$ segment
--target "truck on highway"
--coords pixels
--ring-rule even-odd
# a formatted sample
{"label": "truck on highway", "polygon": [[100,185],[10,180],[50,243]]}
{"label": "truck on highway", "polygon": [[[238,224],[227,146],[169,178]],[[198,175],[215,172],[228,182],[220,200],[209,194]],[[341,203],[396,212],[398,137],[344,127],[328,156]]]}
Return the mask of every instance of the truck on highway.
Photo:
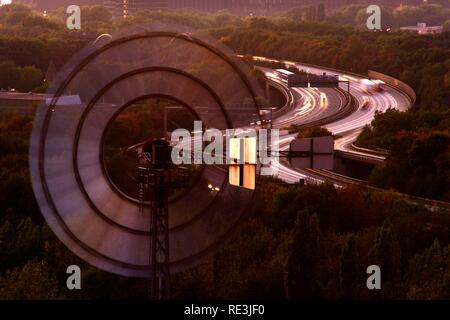
{"label": "truck on highway", "polygon": [[294,73],[290,71],[283,69],[276,69],[276,72],[275,72],[278,77],[285,82],[288,82],[289,78],[289,76],[294,75]]}
{"label": "truck on highway", "polygon": [[361,88],[365,93],[370,94],[374,92],[375,92],[375,85],[371,80],[367,79],[362,79],[361,78],[360,83]]}
{"label": "truck on highway", "polygon": [[386,83],[380,80],[361,79],[360,81],[361,89],[368,94],[373,94],[371,93],[379,92],[383,91],[382,85],[383,85]]}
{"label": "truck on highway", "polygon": [[372,81],[374,84],[374,89],[375,91],[380,92],[384,91],[383,87],[381,86],[385,85],[385,82],[381,80],[372,80]]}

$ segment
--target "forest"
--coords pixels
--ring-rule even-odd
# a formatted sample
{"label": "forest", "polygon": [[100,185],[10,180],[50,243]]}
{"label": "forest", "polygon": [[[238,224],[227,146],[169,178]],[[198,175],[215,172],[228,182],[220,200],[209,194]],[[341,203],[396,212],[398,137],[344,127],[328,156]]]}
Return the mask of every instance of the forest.
{"label": "forest", "polygon": [[[233,235],[233,239],[201,265],[172,277],[172,299],[309,299],[314,298],[337,299],[450,299],[450,217],[447,211],[433,211],[404,199],[389,191],[370,192],[354,188],[338,189],[331,185],[289,186],[270,178],[258,192],[259,201]],[[330,16],[318,16],[312,9],[302,8],[268,17],[243,17],[224,12],[209,14],[190,12],[143,12],[125,21],[112,19],[111,15],[101,7],[83,7],[83,28],[96,34],[107,32],[135,23],[156,22],[184,24],[194,29],[203,30],[240,54],[259,55],[328,66],[363,74],[372,69],[398,78],[412,86],[419,96],[416,103],[406,114],[392,110],[378,114],[372,124],[363,131],[357,142],[362,147],[390,149],[390,156],[384,165],[374,170],[370,179],[371,185],[425,197],[450,201],[450,32],[432,36],[420,36],[412,33],[363,31],[355,19],[354,8],[346,7]],[[28,171],[28,146],[33,117],[13,112],[0,112],[0,299],[145,299],[147,295],[147,280],[118,277],[90,266],[71,253],[53,234],[46,224],[34,199]],[[64,11],[49,12],[47,17],[22,6],[0,6],[0,89],[45,92],[47,83],[45,76],[51,61],[59,68],[89,41],[81,33],[65,31]],[[414,24],[418,17],[426,16],[427,22],[448,25],[446,11],[434,6],[423,6],[419,8],[401,8],[390,13],[404,19],[396,26]],[[365,284],[367,278],[366,269],[371,264],[378,264],[383,271],[383,291],[368,291]],[[68,291],[65,286],[67,265],[78,264],[82,270],[82,291]]]}

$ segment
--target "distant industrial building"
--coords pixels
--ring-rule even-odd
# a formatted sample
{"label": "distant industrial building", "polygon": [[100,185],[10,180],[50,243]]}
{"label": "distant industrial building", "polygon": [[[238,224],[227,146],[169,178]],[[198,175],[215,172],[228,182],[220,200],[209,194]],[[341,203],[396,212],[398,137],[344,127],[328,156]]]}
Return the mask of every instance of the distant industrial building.
{"label": "distant industrial building", "polygon": [[428,27],[426,23],[419,23],[415,26],[401,27],[400,30],[405,31],[415,32],[422,35],[431,34],[438,34],[443,32],[443,26],[429,26]]}
{"label": "distant industrial building", "polygon": [[145,0],[104,0],[103,3],[108,9],[110,9],[114,17],[123,17],[125,18],[135,13],[136,11],[148,9],[151,10],[161,10],[169,8],[169,1]]}

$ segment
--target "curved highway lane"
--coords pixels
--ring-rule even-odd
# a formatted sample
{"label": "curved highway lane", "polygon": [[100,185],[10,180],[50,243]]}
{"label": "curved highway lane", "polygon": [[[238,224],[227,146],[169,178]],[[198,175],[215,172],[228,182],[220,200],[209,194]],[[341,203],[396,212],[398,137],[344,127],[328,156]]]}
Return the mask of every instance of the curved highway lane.
{"label": "curved highway lane", "polygon": [[[384,112],[390,108],[396,109],[400,111],[405,111],[410,107],[411,103],[407,95],[394,88],[387,85],[383,86],[384,91],[371,94],[365,92],[360,81],[363,78],[341,72],[332,72],[328,69],[309,66],[287,61],[281,61],[287,65],[315,74],[332,73],[338,75],[341,80],[348,80],[350,83],[350,93],[355,99],[358,106],[357,110],[346,117],[323,126],[333,133],[337,138],[335,142],[335,150],[343,151],[378,160],[383,161],[386,157],[356,150],[351,146],[366,125],[370,125],[375,116],[376,112]],[[323,179],[324,174],[316,170],[298,170],[291,168],[286,161],[281,160],[273,164],[274,169],[278,169],[278,177],[283,180],[289,183],[295,183],[302,179],[306,179],[307,182],[319,182],[328,179]],[[313,112],[294,119],[289,115],[282,116],[280,120],[274,120],[274,124],[281,123],[284,125],[289,124],[299,124],[311,121]],[[316,101],[316,105],[321,102],[320,93],[327,95],[327,99],[336,99],[336,95],[330,94],[330,89],[319,90],[309,88],[308,91],[313,90],[320,92],[314,98]],[[289,144],[296,135],[287,135],[280,138],[280,150],[286,150],[289,148]],[[343,107],[334,101],[328,105]],[[325,117],[319,111],[314,117]],[[364,100],[368,100],[368,106],[363,108]],[[287,88],[294,92],[298,90],[294,88]],[[266,58],[256,57],[260,60]],[[321,110],[316,107],[315,110]]]}

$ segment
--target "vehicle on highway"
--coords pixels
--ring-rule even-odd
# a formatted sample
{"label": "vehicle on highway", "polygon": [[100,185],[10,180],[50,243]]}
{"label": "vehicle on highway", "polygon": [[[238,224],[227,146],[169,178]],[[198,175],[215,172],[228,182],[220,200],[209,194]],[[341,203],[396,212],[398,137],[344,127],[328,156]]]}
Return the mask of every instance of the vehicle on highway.
{"label": "vehicle on highway", "polygon": [[383,85],[385,85],[385,82],[381,80],[372,80],[372,81],[374,84],[374,90],[378,92],[380,92],[384,91]]}
{"label": "vehicle on highway", "polygon": [[283,69],[276,69],[276,71],[275,72],[278,77],[285,82],[288,82],[289,78],[289,76],[294,75],[294,73],[290,71]]}
{"label": "vehicle on highway", "polygon": [[369,97],[365,96],[363,96],[363,102],[361,106],[361,109],[364,110],[368,109],[368,108],[370,104]]}
{"label": "vehicle on highway", "polygon": [[362,79],[359,81],[361,85],[361,89],[368,94],[372,94],[376,92],[380,92],[384,91],[383,87],[381,86],[385,85],[385,82],[381,80],[374,80],[366,79]]}
{"label": "vehicle on highway", "polygon": [[368,94],[371,94],[377,91],[377,85],[372,81],[368,79],[361,79],[360,82],[361,87],[362,91],[363,91]]}

